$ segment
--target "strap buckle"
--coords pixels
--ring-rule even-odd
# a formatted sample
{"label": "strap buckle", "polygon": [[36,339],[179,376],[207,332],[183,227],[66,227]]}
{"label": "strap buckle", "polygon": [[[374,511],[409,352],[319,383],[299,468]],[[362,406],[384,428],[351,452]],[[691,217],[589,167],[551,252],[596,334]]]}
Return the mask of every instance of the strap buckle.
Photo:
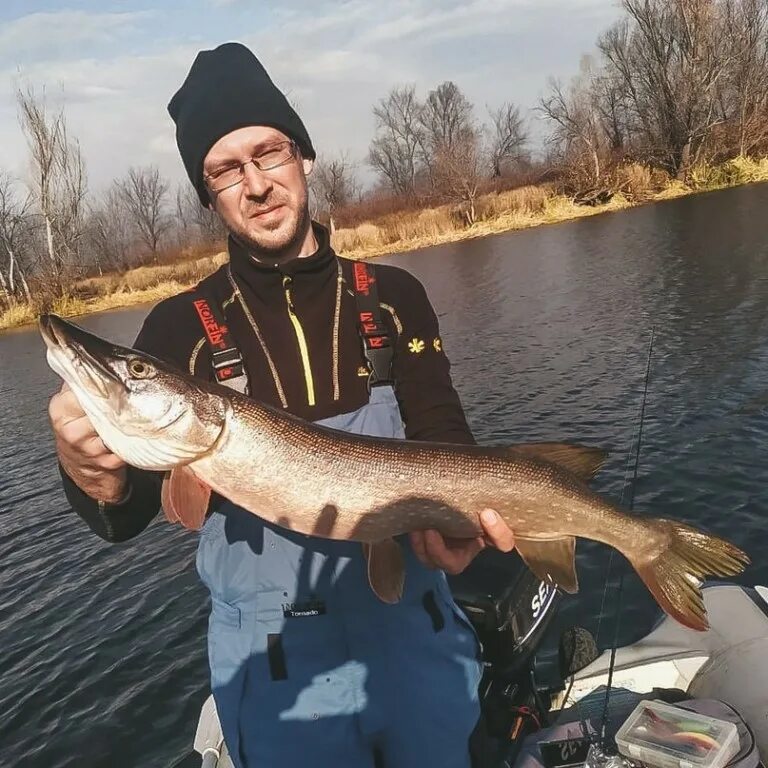
{"label": "strap buckle", "polygon": [[369,395],[372,387],[381,384],[392,384],[392,376],[393,350],[386,335],[375,337],[364,337],[364,354],[368,364],[369,372],[367,383]]}
{"label": "strap buckle", "polygon": [[237,348],[232,347],[222,350],[212,350],[212,365],[217,381],[221,384],[241,393],[246,394],[248,381],[246,375],[242,356]]}
{"label": "strap buckle", "polygon": [[243,358],[237,348],[229,348],[222,350],[212,350],[212,366],[216,372],[217,378],[226,379],[243,373]]}

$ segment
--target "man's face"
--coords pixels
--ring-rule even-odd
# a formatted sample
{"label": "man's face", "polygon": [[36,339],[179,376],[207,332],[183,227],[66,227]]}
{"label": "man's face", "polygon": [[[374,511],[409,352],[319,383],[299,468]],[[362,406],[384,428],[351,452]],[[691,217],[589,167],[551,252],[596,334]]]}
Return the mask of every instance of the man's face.
{"label": "man's face", "polygon": [[283,164],[270,170],[261,171],[252,163],[246,163],[243,182],[217,192],[210,189],[218,183],[213,179],[208,179],[208,175],[247,161],[289,141],[288,137],[276,129],[260,126],[251,126],[235,130],[219,139],[204,158],[203,170],[213,207],[235,238],[253,251],[270,253],[276,257],[304,239],[309,225],[308,197],[306,176],[311,170],[313,161],[301,158],[298,150]]}

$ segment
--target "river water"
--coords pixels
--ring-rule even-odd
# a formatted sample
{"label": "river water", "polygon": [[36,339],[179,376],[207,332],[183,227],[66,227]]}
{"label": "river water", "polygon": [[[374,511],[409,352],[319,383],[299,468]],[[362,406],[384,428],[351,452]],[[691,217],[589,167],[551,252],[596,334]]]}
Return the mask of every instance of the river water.
{"label": "river water", "polygon": [[[605,447],[611,455],[597,482],[598,491],[621,496],[641,405],[651,328],[655,334],[635,502],[636,513],[683,519],[721,533],[746,549],[755,561],[742,583],[768,583],[766,511],[768,496],[768,185],[739,188],[528,231],[484,238],[386,258],[411,270],[425,283],[439,315],[445,347],[453,363],[453,377],[478,440],[485,443],[571,439]],[[36,332],[23,330],[0,335],[0,746],[3,765],[49,768],[72,766],[168,766],[189,748],[208,684],[205,651],[206,597],[194,574],[194,537],[158,521],[133,542],[112,547],[97,539],[67,508],[59,486],[46,411],[47,401],[59,383],[44,361],[42,342]],[[579,542],[580,595],[565,599],[557,626],[579,623],[598,633],[604,645],[613,634],[615,588],[605,589],[606,548]],[[613,559],[611,586],[620,572],[627,572],[619,637],[625,643],[643,634],[656,617],[654,603],[620,556]],[[83,325],[119,342],[130,343],[148,308],[85,317]]]}

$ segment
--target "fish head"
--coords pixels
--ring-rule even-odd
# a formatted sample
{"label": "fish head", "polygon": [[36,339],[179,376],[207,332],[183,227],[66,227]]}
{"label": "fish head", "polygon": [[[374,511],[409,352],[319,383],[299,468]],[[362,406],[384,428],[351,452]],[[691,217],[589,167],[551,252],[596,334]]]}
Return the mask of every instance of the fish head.
{"label": "fish head", "polygon": [[50,366],[71,388],[107,448],[133,467],[150,470],[169,470],[176,466],[193,462],[209,453],[224,432],[230,406],[227,399],[165,363],[147,354],[111,343],[55,315],[50,314],[40,317],[39,328],[47,347],[47,359]]}

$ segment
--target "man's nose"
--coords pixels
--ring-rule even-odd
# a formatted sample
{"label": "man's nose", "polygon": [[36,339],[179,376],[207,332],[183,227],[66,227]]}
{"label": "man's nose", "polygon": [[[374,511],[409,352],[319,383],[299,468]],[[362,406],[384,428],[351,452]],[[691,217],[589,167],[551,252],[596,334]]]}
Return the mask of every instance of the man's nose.
{"label": "man's nose", "polygon": [[258,198],[264,198],[271,190],[273,186],[271,179],[266,173],[258,169],[253,162],[249,162],[243,167],[244,177],[243,183],[245,191],[248,196]]}

